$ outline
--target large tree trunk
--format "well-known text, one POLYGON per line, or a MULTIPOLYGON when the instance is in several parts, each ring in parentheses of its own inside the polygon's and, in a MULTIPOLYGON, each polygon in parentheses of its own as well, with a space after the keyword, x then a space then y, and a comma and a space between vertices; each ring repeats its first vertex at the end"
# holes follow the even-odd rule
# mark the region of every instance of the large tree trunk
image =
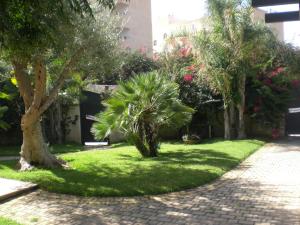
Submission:
POLYGON ((21 157, 19 162, 20 170, 23 171, 32 169, 35 166, 43 166, 49 168, 61 167, 66 164, 63 161, 58 159, 48 151, 48 147, 44 140, 41 127, 40 121, 32 123, 26 120, 23 115, 22 123, 23 139, 23 143, 21 147, 21 154, 20 152, 21 157))
POLYGON ((240 86, 239 84, 240 99, 241 97, 240 102, 238 106, 239 116, 239 120, 238 135, 238 139, 244 139, 246 138, 245 127, 244 108, 245 110, 245 90, 246 80, 246 76, 243 76, 241 79, 240 86))
POLYGON ((38 165, 51 168, 65 166, 65 162, 59 160, 48 152, 47 147, 44 141, 41 128, 40 119, 42 115, 56 99, 59 92, 63 86, 65 80, 70 74, 81 55, 85 50, 84 46, 78 49, 66 64, 59 75, 52 89, 46 94, 47 80, 47 71, 43 56, 35 56, 32 62, 30 62, 24 59, 17 58, 12 61, 19 90, 24 102, 25 108, 25 113, 22 118, 21 124, 23 135, 23 144, 21 148, 21 158, 19 163, 21 170, 30 170, 34 165, 38 165), (28 65, 33 66, 34 82, 31 78, 27 70, 28 65))
MULTIPOLYGON (((46 75, 46 68, 40 59, 37 59, 33 65, 35 79, 33 85, 30 80, 26 71, 27 67, 27 63, 13 62, 15 70, 15 74, 18 84, 20 92, 25 104, 25 113, 22 117, 21 123, 21 127, 23 134, 23 143, 21 149, 21 157, 19 163, 20 170, 22 171, 31 169, 35 166, 43 166, 48 168, 61 167, 65 165, 64 161, 59 160, 48 152, 46 144, 43 137, 42 130, 40 122, 41 116, 48 107, 46 108, 44 101, 46 98, 46 84, 47 80, 46 75)), ((54 96, 53 99, 48 100, 49 106, 54 100, 54 96)))

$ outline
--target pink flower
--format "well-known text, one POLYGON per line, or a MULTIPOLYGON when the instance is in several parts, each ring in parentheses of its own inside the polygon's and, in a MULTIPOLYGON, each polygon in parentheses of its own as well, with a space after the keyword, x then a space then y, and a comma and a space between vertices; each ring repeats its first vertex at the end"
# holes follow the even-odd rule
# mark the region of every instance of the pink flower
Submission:
POLYGON ((272 78, 285 71, 285 68, 281 67, 276 68, 274 71, 273 70, 270 74, 270 78, 272 78))
POLYGON ((183 77, 184 81, 191 82, 193 79, 193 75, 191 74, 185 74, 183 77))
POLYGON ((277 73, 281 73, 285 71, 285 68, 281 67, 278 67, 277 69, 277 73))
POLYGON ((180 49, 179 52, 180 57, 186 57, 190 54, 192 49, 190 48, 184 48, 184 47, 180 49))
POLYGON ((139 49, 140 54, 146 54, 147 52, 147 48, 144 46, 139 49))
POLYGON ((272 78, 278 75, 278 73, 275 69, 275 71, 272 71, 270 74, 271 79, 272 78))

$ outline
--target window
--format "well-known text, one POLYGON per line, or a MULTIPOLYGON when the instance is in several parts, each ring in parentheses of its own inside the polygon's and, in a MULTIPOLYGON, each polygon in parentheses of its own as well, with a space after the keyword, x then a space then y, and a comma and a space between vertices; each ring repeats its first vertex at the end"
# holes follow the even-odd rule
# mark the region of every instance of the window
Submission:
POLYGON ((153 45, 156 46, 157 46, 157 40, 154 40, 154 41, 153 45))

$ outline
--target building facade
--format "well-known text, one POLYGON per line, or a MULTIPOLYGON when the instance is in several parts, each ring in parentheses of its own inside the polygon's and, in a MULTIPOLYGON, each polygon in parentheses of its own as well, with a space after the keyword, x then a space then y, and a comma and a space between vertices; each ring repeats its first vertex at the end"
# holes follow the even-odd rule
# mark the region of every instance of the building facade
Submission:
MULTIPOLYGON (((136 51, 140 51, 150 56, 158 52, 161 52, 164 48, 166 39, 171 35, 184 31, 190 32, 194 32, 201 29, 205 26, 206 7, 199 8, 199 14, 194 15, 194 19, 184 19, 174 15, 174 10, 173 12, 167 4, 172 4, 172 0, 130 0, 130 2, 123 0, 118 0, 116 6, 116 11, 123 19, 123 31, 121 35, 123 47, 129 50, 136 51)), ((283 23, 273 23, 268 25, 278 37, 279 40, 284 41, 284 30, 283 23)), ((254 20, 264 22, 266 12, 260 9, 254 9, 253 18, 254 20)), ((186 1, 182 0, 179 0, 184 6, 186 1)), ((193 9, 193 4, 188 7, 193 9)), ((189 8, 185 8, 182 10, 186 10, 189 8)))

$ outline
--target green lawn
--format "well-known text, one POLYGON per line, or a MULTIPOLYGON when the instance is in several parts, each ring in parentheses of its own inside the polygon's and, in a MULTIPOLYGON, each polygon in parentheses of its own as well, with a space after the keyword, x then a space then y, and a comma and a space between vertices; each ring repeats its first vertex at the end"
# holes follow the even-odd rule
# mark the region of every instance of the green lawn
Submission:
POLYGON ((1 217, 0 218, 0 224, 3 225, 20 225, 20 224, 13 221, 12 220, 1 217))
MULTIPOLYGON (((83 146, 76 144, 67 144, 63 145, 58 145, 50 146, 50 151, 55 154, 62 153, 76 152, 83 151, 83 146)), ((18 156, 20 151, 20 146, 0 146, 0 157, 3 156, 18 156)))
POLYGON ((152 159, 148 158, 143 160, 135 148, 131 146, 122 146, 107 150, 97 150, 82 152, 65 154, 61 157, 67 161, 72 168, 68 170, 57 169, 53 170, 45 170, 39 169, 29 172, 18 172, 14 170, 16 162, 0 162, 0 177, 16 179, 35 182, 43 189, 54 192, 72 194, 86 196, 126 196, 156 194, 177 191, 198 186, 209 182, 217 178, 235 166, 264 144, 262 141, 252 140, 245 140, 241 141, 214 141, 197 145, 169 144, 162 144, 160 151, 160 157, 152 159))

